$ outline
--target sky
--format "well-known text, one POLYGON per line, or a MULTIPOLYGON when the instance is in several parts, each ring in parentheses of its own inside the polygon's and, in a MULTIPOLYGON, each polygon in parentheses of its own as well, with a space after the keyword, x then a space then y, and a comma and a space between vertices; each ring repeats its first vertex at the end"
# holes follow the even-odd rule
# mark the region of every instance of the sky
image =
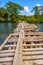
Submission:
POLYGON ((0 0, 0 7, 2 7, 9 1, 17 3, 21 5, 22 7, 23 5, 24 11, 20 11, 22 15, 28 15, 26 16, 31 15, 35 14, 31 12, 34 6, 35 8, 36 4, 38 6, 43 6, 43 0, 0 0))

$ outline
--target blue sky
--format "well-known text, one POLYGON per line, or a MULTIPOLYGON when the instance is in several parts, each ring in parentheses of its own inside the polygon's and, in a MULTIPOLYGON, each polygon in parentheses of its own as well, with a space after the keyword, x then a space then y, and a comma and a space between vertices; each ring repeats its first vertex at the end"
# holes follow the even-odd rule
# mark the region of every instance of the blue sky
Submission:
POLYGON ((6 3, 9 1, 11 1, 19 4, 24 7, 24 11, 23 12, 21 11, 22 14, 28 15, 32 15, 34 13, 29 12, 31 11, 33 7, 37 5, 38 6, 42 5, 43 7, 43 0, 0 0, 1 4, 0 3, 0 8, 2 5, 2 8, 5 4, 6 3))

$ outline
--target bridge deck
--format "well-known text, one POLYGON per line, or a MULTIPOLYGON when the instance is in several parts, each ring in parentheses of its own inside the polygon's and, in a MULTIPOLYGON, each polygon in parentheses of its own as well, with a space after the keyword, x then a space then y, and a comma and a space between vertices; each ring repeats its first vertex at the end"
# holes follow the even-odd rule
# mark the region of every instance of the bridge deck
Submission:
POLYGON ((13 32, 15 33, 10 34, 0 47, 0 65, 43 65, 43 33, 38 31, 38 29, 36 25, 34 24, 30 24, 23 22, 18 24, 16 30, 15 28, 13 32))

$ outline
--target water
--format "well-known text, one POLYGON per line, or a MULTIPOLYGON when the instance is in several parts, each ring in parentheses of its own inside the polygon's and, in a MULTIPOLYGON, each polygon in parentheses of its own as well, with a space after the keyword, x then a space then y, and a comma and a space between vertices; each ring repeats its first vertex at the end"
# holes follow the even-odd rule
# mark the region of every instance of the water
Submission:
POLYGON ((35 24, 37 25, 40 32, 43 32, 43 24, 35 24))
POLYGON ((0 43, 1 45, 3 41, 4 43, 4 41, 9 34, 13 32, 12 31, 16 28, 16 24, 12 23, 0 23, 0 43))
MULTIPOLYGON (((4 43, 4 41, 9 34, 12 33, 13 29, 14 30, 16 26, 16 24, 12 23, 0 23, 0 45, 1 45, 3 41, 4 43)), ((43 24, 35 24, 37 25, 40 32, 43 32, 43 24)))

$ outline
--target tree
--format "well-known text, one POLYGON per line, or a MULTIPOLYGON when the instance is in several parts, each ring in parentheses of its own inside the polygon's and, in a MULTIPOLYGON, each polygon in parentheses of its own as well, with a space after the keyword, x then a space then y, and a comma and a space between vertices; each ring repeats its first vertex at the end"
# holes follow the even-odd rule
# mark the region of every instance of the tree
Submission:
POLYGON ((3 17, 5 12, 7 11, 3 8, 0 8, 0 17, 3 17))
POLYGON ((34 11, 35 16, 36 15, 38 15, 42 14, 43 10, 43 6, 35 6, 32 11, 34 11))
POLYGON ((4 17, 3 17, 7 23, 8 19, 9 16, 7 12, 5 12, 4 17))
POLYGON ((8 2, 7 4, 6 2, 6 7, 7 11, 11 14, 18 14, 20 10, 23 10, 23 7, 18 4, 12 2, 8 2))
POLYGON ((41 6, 41 13, 43 16, 43 6, 41 6))
POLYGON ((18 19, 19 14, 20 10, 23 10, 23 7, 18 4, 12 2, 8 2, 7 4, 6 2, 6 10, 8 11, 9 15, 9 16, 12 18, 10 19, 16 21, 14 20, 18 19), (15 18, 17 19, 14 19, 15 18))

